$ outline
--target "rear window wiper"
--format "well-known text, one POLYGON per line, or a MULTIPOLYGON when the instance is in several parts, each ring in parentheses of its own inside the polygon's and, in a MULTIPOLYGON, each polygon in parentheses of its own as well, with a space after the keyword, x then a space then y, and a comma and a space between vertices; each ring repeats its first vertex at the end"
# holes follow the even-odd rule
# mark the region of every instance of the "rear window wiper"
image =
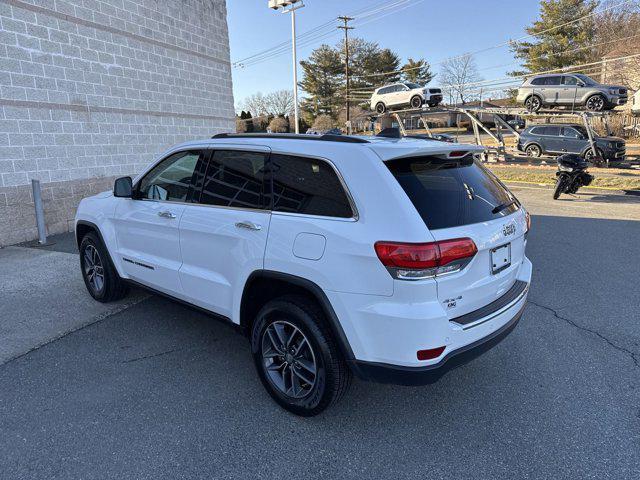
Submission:
POLYGON ((515 199, 509 202, 501 204, 497 206, 492 209, 492 214, 496 214, 507 208, 512 205, 516 203, 517 203, 515 199))

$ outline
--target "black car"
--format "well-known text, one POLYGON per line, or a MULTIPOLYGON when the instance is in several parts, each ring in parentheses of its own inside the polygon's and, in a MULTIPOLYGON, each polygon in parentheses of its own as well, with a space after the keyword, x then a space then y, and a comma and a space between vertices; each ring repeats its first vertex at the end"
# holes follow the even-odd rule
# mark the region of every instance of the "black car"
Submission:
POLYGON ((584 126, 576 124, 547 124, 543 125, 534 125, 527 128, 523 131, 517 144, 517 149, 532 157, 538 157, 544 154, 556 154, 575 153, 590 161, 596 158, 601 158, 610 162, 620 162, 624 160, 626 149, 625 141, 617 137, 594 137, 597 155, 592 151, 587 131, 584 126))

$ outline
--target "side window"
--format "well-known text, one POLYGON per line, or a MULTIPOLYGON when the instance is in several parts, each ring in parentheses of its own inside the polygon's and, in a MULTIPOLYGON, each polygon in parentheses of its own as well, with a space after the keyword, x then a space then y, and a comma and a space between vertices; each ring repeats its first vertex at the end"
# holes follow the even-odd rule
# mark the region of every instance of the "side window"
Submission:
POLYGON ((547 128, 546 126, 545 134, 549 136, 560 136, 560 127, 556 126, 548 126, 547 128))
POLYGON ((254 152, 216 150, 213 154, 206 171, 203 186, 198 203, 212 205, 259 209, 264 208, 264 170, 266 158, 266 153, 254 152))
POLYGON ((562 77, 560 76, 550 76, 552 77, 547 77, 546 85, 552 86, 556 86, 561 84, 561 81, 562 77))
POLYGON ((275 211, 334 217, 351 218, 353 214, 347 195, 336 173, 331 166, 324 161, 287 155, 273 154, 271 160, 273 195, 273 210, 275 211))
POLYGON ((563 85, 568 86, 576 86, 577 84, 577 80, 575 77, 571 76, 564 76, 563 75, 562 80, 563 85))
POLYGON ((563 130, 563 136, 568 138, 572 138, 576 139, 580 137, 579 133, 574 129, 570 127, 564 127, 563 130))
POLYGON ((156 200, 177 201, 185 202, 190 201, 189 196, 189 191, 192 184, 195 170, 199 160, 203 157, 203 152, 198 150, 178 152, 171 155, 163 160, 145 175, 138 185, 138 194, 139 198, 156 200))
POLYGON ((545 133, 546 127, 536 127, 531 130, 531 132, 532 134, 537 135, 545 135, 545 133))
POLYGON ((531 81, 531 85, 537 85, 535 86, 543 85, 545 84, 546 78, 542 77, 537 77, 539 78, 535 78, 531 81))

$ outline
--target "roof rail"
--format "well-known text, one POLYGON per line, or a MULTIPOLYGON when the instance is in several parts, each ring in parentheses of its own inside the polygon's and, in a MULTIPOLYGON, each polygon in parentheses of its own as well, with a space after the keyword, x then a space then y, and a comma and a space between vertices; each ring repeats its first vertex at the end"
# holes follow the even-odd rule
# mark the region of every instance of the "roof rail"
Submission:
POLYGON ((349 143, 370 143, 368 140, 360 138, 344 135, 329 134, 319 135, 295 134, 254 133, 245 133, 241 134, 225 133, 220 133, 211 137, 212 139, 233 138, 259 138, 282 139, 307 140, 318 141, 325 141, 349 143))

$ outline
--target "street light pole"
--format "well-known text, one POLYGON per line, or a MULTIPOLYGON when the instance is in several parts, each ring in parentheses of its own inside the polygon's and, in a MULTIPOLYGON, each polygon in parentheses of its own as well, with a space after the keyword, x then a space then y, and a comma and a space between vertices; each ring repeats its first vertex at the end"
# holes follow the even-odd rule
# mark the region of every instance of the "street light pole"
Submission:
POLYGON ((296 9, 304 6, 303 4, 299 7, 292 7, 291 10, 292 35, 292 48, 293 70, 293 83, 294 105, 295 131, 296 134, 300 133, 299 130, 299 117, 298 94, 297 65, 297 57, 296 34, 296 9))
POLYGON ((302 0, 269 0, 268 4, 269 8, 276 10, 282 8, 282 13, 291 13, 292 37, 292 49, 293 71, 293 83, 294 105, 295 133, 299 134, 299 116, 298 93, 297 68, 296 22, 296 10, 305 6, 302 0))

